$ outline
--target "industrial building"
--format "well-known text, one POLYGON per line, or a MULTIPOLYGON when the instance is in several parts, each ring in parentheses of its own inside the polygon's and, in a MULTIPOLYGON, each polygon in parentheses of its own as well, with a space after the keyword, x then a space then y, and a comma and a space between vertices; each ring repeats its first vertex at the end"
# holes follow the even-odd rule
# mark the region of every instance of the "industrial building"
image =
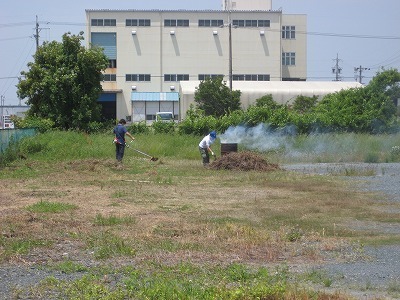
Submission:
MULTIPOLYGON (((274 101, 280 104, 292 105, 298 95, 310 97, 315 96, 320 100, 326 95, 330 93, 334 93, 344 89, 359 88, 364 86, 358 82, 344 82, 338 81, 324 82, 318 81, 296 82, 280 81, 258 82, 233 82, 233 90, 241 90, 241 100, 242 108, 244 109, 248 108, 251 104, 255 104, 256 100, 266 95, 272 95, 274 101)), ((180 94, 181 96, 179 104, 181 119, 185 118, 187 110, 189 110, 191 104, 195 104, 195 91, 201 82, 198 81, 180 82, 180 94)))
POLYGON ((286 15, 280 10, 272 10, 272 0, 222 0, 221 10, 129 10, 87 9, 87 46, 97 45, 103 48, 109 60, 109 67, 105 70, 102 84, 103 92, 99 100, 103 108, 103 115, 108 118, 125 118, 129 121, 154 120, 157 112, 170 111, 174 113, 176 119, 181 119, 185 112, 180 111, 180 89, 180 83, 193 81, 198 82, 208 77, 221 76, 232 87, 238 82, 256 82, 260 84, 275 81, 305 81, 307 72, 306 51, 306 15, 286 15))

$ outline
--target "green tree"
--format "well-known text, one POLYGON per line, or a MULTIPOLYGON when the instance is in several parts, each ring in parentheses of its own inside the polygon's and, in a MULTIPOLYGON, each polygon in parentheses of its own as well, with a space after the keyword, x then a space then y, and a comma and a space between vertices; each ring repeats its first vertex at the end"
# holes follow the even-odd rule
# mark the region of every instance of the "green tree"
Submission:
POLYGON ((255 100, 256 104, 254 104, 258 107, 261 107, 265 106, 271 108, 269 109, 274 109, 278 107, 279 107, 279 105, 278 103, 274 101, 272 94, 268 94, 268 95, 263 96, 255 100))
POLYGON ((29 70, 20 72, 24 79, 17 84, 17 94, 22 99, 27 98, 27 103, 30 107, 28 115, 51 120, 55 123, 55 126, 64 129, 73 129, 86 130, 90 127, 90 123, 100 121, 100 107, 97 100, 102 90, 100 82, 103 76, 101 72, 108 66, 108 59, 100 48, 87 49, 80 44, 83 39, 83 31, 78 35, 64 34, 61 42, 51 41, 40 46, 34 56, 34 62, 27 63, 29 70))
POLYGON ((317 115, 317 119, 320 124, 334 130, 345 131, 358 132, 375 133, 384 131, 390 127, 395 120, 395 108, 391 99, 382 92, 365 87, 361 88, 344 90, 325 96, 323 100, 318 104, 315 110, 317 115))
POLYGON ((206 116, 211 116, 220 117, 226 114, 229 114, 234 111, 241 109, 240 97, 241 93, 239 90, 231 91, 226 85, 222 77, 216 77, 214 78, 208 78, 200 83, 199 87, 195 90, 195 101, 199 109, 203 110, 206 116))
POLYGON ((292 105, 293 110, 301 114, 304 114, 312 111, 312 110, 316 105, 318 101, 318 97, 314 95, 314 96, 311 97, 300 95, 296 97, 295 101, 294 99, 293 107, 292 105))
POLYGON ((399 102, 400 96, 400 73, 397 69, 393 69, 385 70, 383 69, 377 73, 373 78, 368 85, 368 88, 378 92, 382 92, 391 99, 394 104, 399 105, 398 100, 399 102))

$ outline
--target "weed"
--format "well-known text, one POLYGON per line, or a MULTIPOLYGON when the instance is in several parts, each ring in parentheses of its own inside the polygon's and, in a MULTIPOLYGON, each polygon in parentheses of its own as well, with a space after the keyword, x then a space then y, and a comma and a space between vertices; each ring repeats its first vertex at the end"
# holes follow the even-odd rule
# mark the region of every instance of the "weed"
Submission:
POLYGON ((28 238, 6 238, 0 236, 0 249, 3 249, 0 253, 0 261, 6 260, 14 256, 23 255, 29 253, 30 250, 37 247, 43 247, 50 246, 51 242, 45 240, 41 240, 28 238))
POLYGON ((101 259, 114 258, 120 256, 134 256, 136 252, 134 248, 127 243, 124 239, 109 232, 100 232, 95 234, 88 237, 87 241, 89 246, 93 251, 94 257, 97 259, 101 259))
POLYGON ((317 270, 314 269, 309 272, 308 272, 303 275, 305 280, 307 280, 315 284, 321 284, 325 287, 329 287, 332 285, 333 281, 333 280, 325 271, 317 270))
POLYGON ((34 204, 27 207, 26 208, 27 210, 31 212, 42 213, 59 213, 71 210, 79 208, 76 205, 72 204, 62 203, 56 202, 42 201, 42 200, 39 202, 34 204))
POLYGON ((63 261, 53 265, 51 265, 50 269, 58 270, 66 274, 71 274, 79 272, 84 272, 88 271, 88 268, 81 264, 73 262, 74 261, 69 260, 65 260, 63 261))
POLYGON ((136 222, 134 218, 130 216, 126 217, 119 217, 112 215, 105 217, 101 214, 97 214, 93 223, 98 226, 110 226, 124 224, 133 224, 136 222))

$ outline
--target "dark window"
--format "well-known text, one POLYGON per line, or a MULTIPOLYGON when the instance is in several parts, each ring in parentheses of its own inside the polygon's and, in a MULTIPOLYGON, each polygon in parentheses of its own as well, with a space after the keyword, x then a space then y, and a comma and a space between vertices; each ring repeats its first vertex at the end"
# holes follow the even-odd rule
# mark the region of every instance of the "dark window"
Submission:
POLYGON ((116 74, 103 74, 103 81, 116 81, 116 74))
POLYGON ((135 27, 139 26, 142 27, 147 27, 151 26, 151 20, 149 19, 126 19, 126 26, 130 26, 135 27))
POLYGON ((167 82, 187 81, 189 80, 189 74, 164 74, 164 81, 167 82))
POLYGON ((91 21, 91 25, 94 26, 104 26, 104 24, 103 19, 92 19, 91 21))
POLYGON ((104 26, 116 26, 116 19, 104 19, 104 26))
POLYGON ((91 21, 91 25, 94 26, 116 26, 116 19, 92 19, 91 21))
POLYGON ((149 74, 126 74, 125 76, 128 83, 128 81, 137 82, 150 82, 151 80, 151 75, 149 74))
POLYGON ((270 27, 270 20, 258 20, 258 27, 270 27))
POLYGON ((173 19, 168 19, 164 20, 164 26, 167 27, 189 27, 189 20, 187 19, 177 19, 179 20, 173 19))
POLYGON ((116 68, 117 67, 117 63, 116 59, 111 59, 109 60, 109 64, 108 68, 116 68))
POLYGON ((261 74, 259 75, 258 76, 258 81, 270 81, 270 75, 261 74))

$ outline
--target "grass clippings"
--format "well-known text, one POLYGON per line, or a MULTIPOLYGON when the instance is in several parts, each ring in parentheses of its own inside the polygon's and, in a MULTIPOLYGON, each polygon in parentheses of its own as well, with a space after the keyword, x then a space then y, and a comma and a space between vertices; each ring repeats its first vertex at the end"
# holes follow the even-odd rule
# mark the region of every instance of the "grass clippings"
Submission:
POLYGON ((242 152, 231 152, 227 154, 222 156, 210 164, 210 168, 220 170, 222 169, 227 170, 254 171, 273 171, 281 169, 277 164, 270 163, 259 154, 249 151, 242 152))

